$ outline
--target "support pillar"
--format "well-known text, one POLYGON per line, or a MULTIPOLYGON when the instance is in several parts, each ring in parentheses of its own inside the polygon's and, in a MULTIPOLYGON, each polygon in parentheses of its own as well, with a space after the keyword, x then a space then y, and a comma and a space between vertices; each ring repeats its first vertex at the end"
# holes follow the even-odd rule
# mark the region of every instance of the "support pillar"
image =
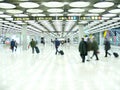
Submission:
POLYGON ((24 24, 22 27, 22 34, 21 32, 22 36, 21 34, 22 38, 21 36, 22 42, 22 48, 23 50, 27 50, 28 45, 27 40, 27 24, 24 24))
POLYGON ((85 34, 84 31, 84 26, 83 25, 79 25, 79 41, 80 43, 82 36, 83 38, 85 34))

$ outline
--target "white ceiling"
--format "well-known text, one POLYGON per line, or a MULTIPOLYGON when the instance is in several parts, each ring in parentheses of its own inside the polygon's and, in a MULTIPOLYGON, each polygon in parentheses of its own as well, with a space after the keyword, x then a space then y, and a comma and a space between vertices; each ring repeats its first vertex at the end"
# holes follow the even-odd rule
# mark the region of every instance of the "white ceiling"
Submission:
POLYGON ((23 24, 27 24, 28 25, 27 30, 29 34, 38 34, 44 32, 52 34, 56 36, 60 35, 60 36, 64 37, 68 35, 70 33, 76 32, 79 29, 78 24, 81 24, 85 26, 84 29, 91 33, 99 32, 104 30, 107 29, 118 27, 120 26, 120 1, 118 0, 86 0, 82 1, 72 0, 48 0, 0 0, 0 27, 1 27, 0 31, 2 31, 8 33, 16 33, 21 32, 22 26, 23 24), (101 16, 102 18, 102 20, 79 20, 75 21, 71 20, 49 20, 51 21, 44 20, 34 21, 36 20, 24 21, 14 21, 13 18, 16 17, 31 17, 31 16, 35 17, 36 16, 101 16))

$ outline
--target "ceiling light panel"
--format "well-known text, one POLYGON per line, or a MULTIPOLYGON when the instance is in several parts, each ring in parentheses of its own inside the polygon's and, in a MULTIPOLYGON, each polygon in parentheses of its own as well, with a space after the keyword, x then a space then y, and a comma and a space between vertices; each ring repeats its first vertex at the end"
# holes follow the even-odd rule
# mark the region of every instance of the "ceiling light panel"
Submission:
POLYGON ((46 11, 53 13, 63 12, 63 9, 49 9, 46 11))
POLYGON ((63 14, 49 14, 49 16, 63 16, 63 14))
POLYGON ((92 9, 90 10, 89 11, 89 12, 94 13, 101 13, 105 11, 105 9, 92 9))
POLYGON ((44 25, 47 29, 51 31, 55 31, 51 25, 50 22, 43 20, 45 21, 40 21, 42 25, 44 25))
POLYGON ((15 14, 19 14, 23 13, 23 11, 15 9, 11 10, 6 10, 7 13, 15 14))
POLYGON ((53 23, 57 31, 62 31, 62 21, 54 21, 53 23))
POLYGON ((107 8, 113 6, 115 4, 112 2, 99 2, 95 4, 94 3, 94 7, 103 8, 107 8))
POLYGON ((85 16, 99 16, 99 14, 85 14, 85 16))
POLYGON ((44 11, 40 9, 39 9, 28 9, 27 12, 32 13, 40 13, 44 11))
POLYGON ((101 16, 105 17, 113 17, 117 15, 115 14, 105 14, 101 16))
POLYGON ((19 4, 21 7, 26 8, 35 8, 39 7, 39 4, 32 2, 23 2, 19 4))
POLYGON ((24 14, 17 14, 13 16, 17 17, 28 17, 28 15, 24 14))
POLYGON ((63 31, 70 31, 71 29, 75 23, 74 21, 67 21, 65 26, 65 30, 63 31))
POLYGON ((31 16, 47 16, 44 14, 31 14, 31 16))
POLYGON ((3 14, 5 12, 0 11, 0 14, 3 14))
POLYGON ((108 11, 111 13, 120 13, 120 9, 114 9, 112 10, 108 11))
POLYGON ((74 8, 75 9, 70 9, 67 11, 72 12, 84 12, 86 10, 82 9, 74 8))
POLYGON ((37 23, 33 22, 28 22, 32 25, 33 25, 41 30, 46 31, 47 31, 45 28, 37 23))
POLYGON ((69 4, 69 6, 74 7, 86 7, 90 5, 90 2, 79 1, 77 2, 73 2, 69 4))
POLYGON ((78 23, 80 24, 87 24, 89 22, 85 21, 81 21, 81 22, 78 23))
POLYGON ((73 13, 69 13, 71 14, 67 14, 67 16, 81 16, 81 14, 73 13))
POLYGON ((47 7, 63 7, 64 5, 64 3, 60 2, 45 2, 41 4, 45 5, 47 7))
POLYGON ((13 4, 7 3, 0 3, 0 8, 6 9, 10 9, 15 8, 17 7, 13 4))
POLYGON ((12 16, 3 14, 1 15, 0 16, 2 18, 10 18, 12 16))
POLYGON ((120 8, 120 4, 116 7, 120 8))

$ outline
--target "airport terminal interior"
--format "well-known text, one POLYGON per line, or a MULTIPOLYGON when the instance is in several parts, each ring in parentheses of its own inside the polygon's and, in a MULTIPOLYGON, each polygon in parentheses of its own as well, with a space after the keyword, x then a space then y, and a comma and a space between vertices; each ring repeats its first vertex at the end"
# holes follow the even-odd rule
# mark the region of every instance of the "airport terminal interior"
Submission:
POLYGON ((120 0, 0 0, 0 90, 120 90, 120 57, 115 57, 114 52, 120 55, 120 0), (92 40, 95 39, 97 43, 99 48, 97 54, 99 59, 98 61, 95 57, 91 58, 93 51, 92 49, 89 53, 85 58, 85 62, 83 64, 78 47, 83 37, 86 43, 88 38, 89 38, 92 44, 92 40), (109 40, 111 47, 109 51, 110 55, 106 57, 105 56, 104 42, 106 37, 109 40), (32 39, 33 39, 39 49, 39 53, 36 52, 36 47, 33 54, 30 43, 32 39), (56 55, 55 42, 56 37, 60 43, 58 48, 58 52, 56 55), (12 49, 11 44, 12 40, 16 41, 17 46, 12 49), (58 53, 61 49, 65 54, 58 53))

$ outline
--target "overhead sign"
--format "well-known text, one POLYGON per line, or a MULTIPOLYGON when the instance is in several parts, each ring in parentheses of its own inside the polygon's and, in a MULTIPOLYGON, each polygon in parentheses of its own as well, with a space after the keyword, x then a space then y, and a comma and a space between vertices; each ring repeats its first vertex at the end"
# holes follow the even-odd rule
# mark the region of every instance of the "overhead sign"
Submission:
POLYGON ((16 21, 22 21, 35 20, 39 21, 40 20, 100 20, 103 18, 99 16, 91 16, 93 17, 89 16, 91 17, 85 16, 40 16, 38 17, 13 17, 13 20, 16 21))

